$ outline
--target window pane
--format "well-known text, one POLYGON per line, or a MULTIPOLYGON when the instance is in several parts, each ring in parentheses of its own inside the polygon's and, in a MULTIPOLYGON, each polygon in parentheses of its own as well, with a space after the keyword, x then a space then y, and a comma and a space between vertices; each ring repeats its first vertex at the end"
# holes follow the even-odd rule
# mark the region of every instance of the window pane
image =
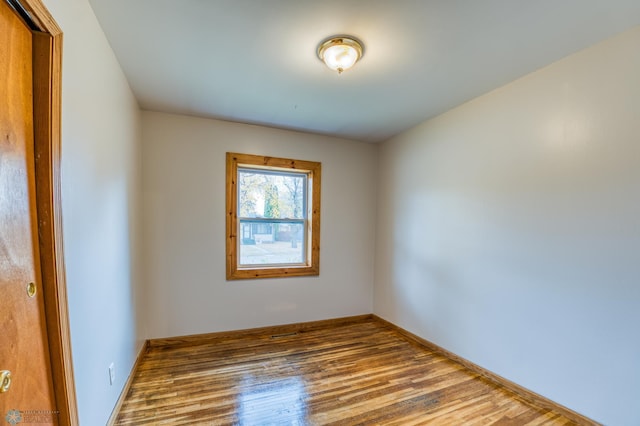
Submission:
POLYGON ((239 217, 290 218, 305 219, 306 174, 278 173, 247 169, 238 169, 238 191, 239 217))
POLYGON ((240 220, 240 265, 267 265, 290 264, 304 264, 306 260, 305 245, 303 227, 303 223, 284 223, 262 222, 256 223, 240 220))

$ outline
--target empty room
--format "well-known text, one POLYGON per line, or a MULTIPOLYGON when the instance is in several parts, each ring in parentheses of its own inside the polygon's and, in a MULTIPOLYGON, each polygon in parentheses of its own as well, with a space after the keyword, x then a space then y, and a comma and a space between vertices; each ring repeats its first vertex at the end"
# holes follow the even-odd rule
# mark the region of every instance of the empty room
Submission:
POLYGON ((0 0, 0 272, 0 328, 0 420, 1 424, 110 425, 640 425, 640 2, 636 0, 0 0))

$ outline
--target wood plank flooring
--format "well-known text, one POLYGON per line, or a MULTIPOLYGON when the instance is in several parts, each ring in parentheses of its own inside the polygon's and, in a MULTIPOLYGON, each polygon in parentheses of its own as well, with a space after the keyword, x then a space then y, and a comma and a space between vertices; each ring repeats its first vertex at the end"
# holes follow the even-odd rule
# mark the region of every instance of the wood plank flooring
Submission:
POLYGON ((357 323, 304 331, 297 334, 273 337, 269 335, 228 336, 198 344, 151 347, 143 356, 115 424, 120 425, 432 425, 568 425, 576 423, 558 413, 532 405, 509 391, 471 372, 455 362, 408 341, 395 331, 372 319, 357 323))

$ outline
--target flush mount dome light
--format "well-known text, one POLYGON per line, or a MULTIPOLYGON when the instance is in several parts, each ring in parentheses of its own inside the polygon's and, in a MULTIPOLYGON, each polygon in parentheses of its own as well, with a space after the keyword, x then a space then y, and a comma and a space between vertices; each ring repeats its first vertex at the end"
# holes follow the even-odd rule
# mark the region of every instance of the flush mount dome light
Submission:
POLYGON ((354 37, 350 36, 333 36, 320 43, 317 50, 318 57, 331 69, 337 71, 339 75, 344 71, 350 68, 363 56, 364 50, 362 43, 354 37))

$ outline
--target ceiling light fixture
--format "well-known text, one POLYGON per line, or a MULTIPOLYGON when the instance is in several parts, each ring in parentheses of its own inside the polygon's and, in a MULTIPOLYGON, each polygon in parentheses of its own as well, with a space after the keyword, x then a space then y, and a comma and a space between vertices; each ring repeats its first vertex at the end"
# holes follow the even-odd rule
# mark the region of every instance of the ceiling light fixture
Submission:
POLYGON ((364 55, 364 48, 362 43, 354 37, 350 36, 333 36, 320 43, 317 50, 318 57, 331 69, 338 72, 339 75, 344 71, 352 67, 364 55))

